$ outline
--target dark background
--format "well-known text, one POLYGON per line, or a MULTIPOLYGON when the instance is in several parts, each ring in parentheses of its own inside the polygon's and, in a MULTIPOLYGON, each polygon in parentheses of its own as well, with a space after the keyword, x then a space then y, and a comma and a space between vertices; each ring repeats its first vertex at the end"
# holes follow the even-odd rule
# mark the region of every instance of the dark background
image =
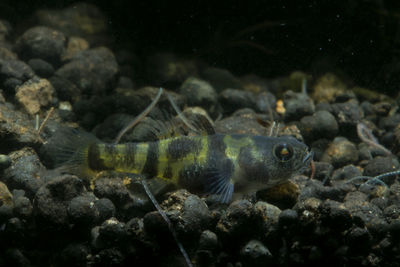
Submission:
MULTIPOLYGON (((273 77, 285 75, 295 70, 301 70, 316 75, 331 71, 348 78, 355 84, 394 94, 398 92, 400 77, 399 51, 400 37, 400 1, 350 1, 243 1, 239 3, 227 1, 187 1, 183 2, 165 1, 102 1, 85 1, 97 5, 109 18, 110 32, 116 40, 115 45, 131 49, 140 56, 149 55, 157 51, 170 51, 183 55, 200 58, 215 66, 227 68, 237 75, 255 73, 265 77, 273 77)), ((76 1, 18 1, 2 0, 0 4, 0 16, 15 24, 28 17, 38 8, 62 8, 70 5, 76 1)))

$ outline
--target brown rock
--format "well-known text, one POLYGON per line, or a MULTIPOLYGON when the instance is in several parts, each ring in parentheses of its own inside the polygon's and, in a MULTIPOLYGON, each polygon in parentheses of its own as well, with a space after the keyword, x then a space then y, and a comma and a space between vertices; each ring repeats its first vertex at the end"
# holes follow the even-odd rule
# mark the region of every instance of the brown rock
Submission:
POLYGON ((17 93, 16 92, 16 97, 18 101, 25 109, 28 113, 32 115, 38 113, 42 106, 46 106, 52 101, 52 97, 54 90, 50 82, 46 79, 39 79, 35 78, 29 80, 20 86, 16 89, 17 93))

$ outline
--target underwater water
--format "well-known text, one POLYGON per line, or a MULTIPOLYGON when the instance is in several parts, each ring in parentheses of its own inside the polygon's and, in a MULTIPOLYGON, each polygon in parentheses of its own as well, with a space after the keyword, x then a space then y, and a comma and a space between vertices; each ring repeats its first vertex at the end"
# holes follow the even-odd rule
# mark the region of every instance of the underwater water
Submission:
POLYGON ((400 132, 398 44, 400 6, 394 1, 267 1, 231 4, 207 1, 176 3, 164 1, 135 2, 123 1, 34 1, 22 2, 3 0, 0 6, 0 266, 311 266, 324 264, 330 266, 399 266, 400 186, 399 179, 400 132))

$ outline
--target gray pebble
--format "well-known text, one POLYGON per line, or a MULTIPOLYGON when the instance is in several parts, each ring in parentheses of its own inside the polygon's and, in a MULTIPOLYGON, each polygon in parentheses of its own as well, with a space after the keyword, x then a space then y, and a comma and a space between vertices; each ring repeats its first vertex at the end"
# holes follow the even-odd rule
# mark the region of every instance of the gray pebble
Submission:
POLYGON ((284 96, 284 100, 286 112, 285 111, 284 117, 285 121, 299 120, 301 118, 305 116, 313 114, 315 110, 314 102, 313 101, 310 97, 303 93, 296 93, 292 91, 287 91, 284 96))
POLYGON ((339 167, 350 164, 356 163, 358 159, 358 151, 355 145, 344 137, 336 137, 326 150, 322 156, 321 161, 327 162, 331 163, 334 167, 339 167))
POLYGON ((339 128, 335 118, 330 112, 322 110, 316 112, 311 116, 306 116, 301 119, 300 124, 300 130, 303 136, 307 140, 315 140, 321 137, 328 138, 332 138, 336 136, 338 132, 339 128))
POLYGON ((39 26, 28 29, 22 36, 20 36, 16 43, 16 49, 21 58, 27 59, 38 58, 42 59, 51 63, 55 64, 59 63, 61 56, 65 49, 66 43, 66 38, 62 32, 57 31, 57 30, 42 26, 39 26))

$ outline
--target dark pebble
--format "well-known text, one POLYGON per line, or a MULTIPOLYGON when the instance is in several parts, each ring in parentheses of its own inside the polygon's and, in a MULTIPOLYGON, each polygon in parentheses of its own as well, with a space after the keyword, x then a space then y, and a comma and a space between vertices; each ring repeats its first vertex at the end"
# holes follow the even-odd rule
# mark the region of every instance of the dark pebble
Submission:
POLYGON ((240 254, 243 258, 243 262, 249 265, 250 266, 265 266, 272 257, 272 255, 268 248, 262 243, 260 241, 256 240, 251 240, 241 249, 240 254))
POLYGON ((31 266, 31 264, 28 258, 24 255, 20 249, 16 248, 9 248, 4 252, 5 262, 5 266, 11 266, 20 267, 31 266))
MULTIPOLYGON (((276 98, 272 93, 268 92, 262 92, 256 96, 256 106, 255 108, 258 113, 259 112, 264 113, 269 115, 269 112, 273 112, 275 110, 276 106, 276 98)), ((255 107, 252 107, 250 108, 254 108, 255 107)))
POLYGON ((285 111, 284 117, 285 121, 299 120, 301 118, 308 115, 312 115, 315 111, 315 107, 313 101, 310 97, 303 93, 296 93, 292 91, 287 91, 284 96, 284 100, 286 112, 285 111))
POLYGON ((316 180, 310 180, 306 185, 304 189, 301 192, 299 199, 304 200, 311 197, 317 198, 322 200, 327 199, 331 199, 337 201, 342 201, 346 195, 350 188, 349 186, 336 185, 332 186, 323 186, 322 183, 316 180))
POLYGON ((170 195, 167 200, 163 202, 162 206, 176 226, 175 227, 177 231, 183 235, 188 236, 199 236, 203 231, 211 226, 210 224, 212 219, 211 214, 205 202, 196 195, 191 194, 185 190, 178 190, 170 195))
POLYGON ((297 224, 298 222, 298 214, 296 210, 290 209, 284 209, 279 215, 278 222, 280 227, 287 228, 285 227, 290 227, 297 224))
POLYGON ((70 244, 62 250, 59 257, 60 261, 60 263, 59 261, 60 266, 87 266, 87 262, 90 254, 90 250, 87 245, 83 244, 77 244, 71 243, 73 244, 70 244))
POLYGON ((124 223, 120 222, 115 218, 111 218, 103 222, 99 229, 99 234, 96 241, 93 243, 96 243, 98 247, 109 247, 118 246, 123 247, 124 243, 128 238, 128 233, 124 223))
POLYGON ((260 201, 258 201, 254 206, 254 217, 257 222, 260 221, 263 229, 262 232, 267 235, 271 232, 273 232, 275 229, 277 225, 281 211, 279 208, 266 202, 260 201))
POLYGON ((0 154, 0 170, 3 170, 7 168, 11 165, 12 162, 10 157, 7 155, 0 154))
POLYGON ((257 114, 253 110, 249 109, 242 109, 237 111, 231 116, 216 122, 215 125, 216 132, 221 133, 231 134, 235 133, 238 134, 261 135, 265 135, 266 130, 257 120, 257 114))
POLYGON ((215 88, 218 93, 228 88, 241 89, 243 87, 239 79, 234 76, 229 70, 219 68, 211 67, 207 67, 202 73, 202 77, 207 81, 215 88))
POLYGON ((224 113, 228 113, 229 114, 239 109, 244 108, 250 108, 254 109, 256 106, 256 96, 251 92, 235 89, 224 89, 219 95, 219 101, 221 104, 224 111, 224 113))
POLYGON ((10 156, 13 161, 11 166, 5 170, 3 178, 6 183, 10 189, 23 189, 26 193, 29 198, 33 198, 35 194, 44 181, 39 178, 41 173, 44 171, 44 167, 41 163, 36 153, 32 149, 26 148, 21 150, 17 151, 11 153, 10 156))
POLYGON ((187 102, 189 106, 199 106, 207 110, 211 113, 216 113, 216 105, 218 100, 218 96, 213 87, 207 82, 194 77, 188 77, 183 83, 180 88, 180 93, 187 98, 187 102))
POLYGON ((206 230, 201 233, 199 241, 199 250, 208 250, 213 251, 217 249, 218 247, 218 239, 217 235, 213 232, 209 230, 206 230))
POLYGON ((98 221, 101 222, 102 222, 105 220, 115 216, 116 212, 116 209, 112 201, 107 198, 102 198, 100 199, 95 201, 94 204, 99 213, 98 217, 98 221))
POLYGON ((16 49, 20 57, 26 59, 39 58, 49 62, 52 64, 58 64, 60 60, 61 56, 65 49, 66 43, 66 38, 63 33, 51 28, 41 26, 37 26, 29 29, 17 40, 16 45, 16 49))
POLYGON ((77 102, 80 98, 81 92, 80 90, 73 82, 66 78, 57 75, 53 75, 49 80, 50 82, 53 86, 57 94, 57 96, 60 100, 65 101, 77 102))
POLYGON ((345 206, 341 203, 336 201, 330 200, 325 200, 320 207, 321 211, 321 218, 325 225, 326 225, 333 231, 341 232, 346 230, 352 226, 352 218, 350 213, 345 206))
POLYGON ((333 113, 338 123, 340 128, 340 132, 344 135, 348 137, 356 137, 356 126, 358 122, 360 122, 364 115, 362 108, 359 105, 358 101, 354 99, 351 99, 346 102, 342 103, 338 103, 332 104, 333 113))
POLYGON ((226 211, 221 217, 216 227, 217 232, 218 236, 224 239, 229 237, 235 239, 239 240, 245 238, 252 230, 256 230, 253 223, 254 209, 252 204, 247 200, 238 200, 230 204, 226 211))
POLYGON ((27 197, 21 196, 14 199, 14 210, 13 210, 15 215, 22 218, 30 218, 30 217, 32 214, 33 209, 32 205, 30 201, 27 197))
POLYGON ((125 258, 124 254, 121 251, 116 248, 109 248, 101 250, 98 254, 98 257, 96 257, 96 262, 95 266, 123 266, 123 265, 125 258))
POLYGON ((400 236, 400 218, 397 219, 392 221, 389 226, 389 233, 390 233, 393 240, 399 240, 400 236))
POLYGON ((352 229, 346 236, 349 247, 352 251, 359 252, 370 249, 370 245, 371 237, 367 229, 358 227, 352 229))
POLYGON ((112 38, 111 36, 105 34, 109 24, 106 17, 96 5, 83 2, 76 2, 64 8, 59 7, 54 9, 46 7, 47 8, 39 9, 33 14, 35 20, 40 25, 42 25, 56 29, 71 37, 76 36, 83 37, 89 41, 92 46, 109 44, 112 38))
POLYGON ((89 226, 91 225, 98 219, 99 213, 94 203, 95 201, 95 196, 85 195, 83 196, 78 196, 74 198, 69 202, 68 211, 70 222, 75 224, 89 226))
POLYGON ((341 180, 346 181, 358 176, 361 176, 362 174, 359 168, 351 164, 350 164, 335 170, 332 175, 332 180, 335 181, 341 180))
POLYGON ((70 201, 74 198, 84 193, 85 189, 82 180, 81 180, 75 176, 67 175, 57 177, 40 188, 35 197, 34 204, 34 211, 38 220, 50 226, 59 227, 67 227, 69 223, 68 208, 70 201))
POLYGON ((324 183, 330 178, 334 168, 333 168, 332 164, 331 164, 327 162, 316 162, 314 163, 315 169, 314 179, 321 181, 324 183))
POLYGON ((185 60, 179 58, 175 55, 170 53, 158 53, 149 57, 147 61, 146 68, 149 76, 152 81, 154 85, 168 85, 172 87, 179 85, 190 76, 196 76, 198 71, 195 63, 191 61, 185 60))
POLYGON ((336 136, 339 130, 338 125, 334 116, 330 112, 326 111, 317 111, 311 116, 306 116, 301 119, 299 128, 305 140, 316 140, 322 136, 325 138, 332 138, 336 136))
MULTIPOLYGON (((368 176, 374 177, 387 172, 391 172, 397 170, 400 166, 398 161, 394 158, 390 157, 376 157, 368 162, 367 166, 365 166, 363 173, 363 175, 368 176)), ((395 174, 394 176, 390 176, 383 178, 382 177, 382 181, 386 183, 388 185, 392 184, 396 178, 395 174)))
POLYGON ((18 60, 0 60, 0 81, 4 83, 5 88, 10 94, 14 91, 16 86, 20 85, 29 79, 33 78, 35 74, 34 73, 30 66, 22 61, 18 60))
POLYGON ((56 72, 57 75, 69 80, 86 93, 100 94, 104 93, 115 85, 117 81, 118 65, 112 52, 107 47, 99 47, 79 52, 73 56, 71 60, 59 68, 56 72))
POLYGON ((44 60, 37 58, 33 58, 35 59, 30 59, 28 62, 29 66, 32 68, 36 75, 43 78, 47 78, 52 76, 54 72, 55 71, 53 66, 49 63, 44 60))
POLYGON ((331 163, 334 167, 341 167, 345 165, 356 163, 358 159, 358 151, 356 146, 350 141, 343 137, 336 137, 326 150, 322 156, 321 161, 327 162, 331 163))
POLYGON ((389 131, 393 130, 400 122, 400 114, 397 113, 390 116, 384 117, 379 119, 379 128, 382 129, 389 131))

